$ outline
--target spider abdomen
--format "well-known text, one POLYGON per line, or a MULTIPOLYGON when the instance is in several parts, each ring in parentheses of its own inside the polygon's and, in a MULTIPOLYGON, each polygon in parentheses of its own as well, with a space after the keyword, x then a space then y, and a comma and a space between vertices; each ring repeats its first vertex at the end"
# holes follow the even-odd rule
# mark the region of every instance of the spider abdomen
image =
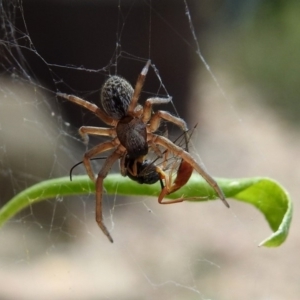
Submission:
POLYGON ((122 146, 126 148, 128 155, 132 160, 141 156, 147 155, 148 151, 147 134, 146 125, 140 119, 131 117, 132 116, 126 116, 119 121, 116 127, 117 136, 122 146))
POLYGON ((129 105, 134 91, 132 87, 128 81, 121 77, 117 76, 113 76, 109 78, 104 84, 101 91, 101 102, 103 109, 106 113, 108 115, 115 119, 119 120, 123 117, 126 116, 129 105))

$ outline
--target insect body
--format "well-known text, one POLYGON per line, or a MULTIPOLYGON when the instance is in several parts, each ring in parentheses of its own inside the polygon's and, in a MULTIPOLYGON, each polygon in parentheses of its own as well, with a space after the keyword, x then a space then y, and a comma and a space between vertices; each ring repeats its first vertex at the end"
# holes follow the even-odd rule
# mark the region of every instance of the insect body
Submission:
MULTIPOLYGON (((126 171, 124 175, 137 182, 140 184, 153 184, 161 180, 159 169, 153 162, 149 160, 145 160, 141 162, 137 161, 137 162, 134 160, 127 157, 125 161, 126 171), (136 171, 133 171, 134 168, 136 163, 136 171)), ((162 185, 162 180, 161 183, 162 185)))

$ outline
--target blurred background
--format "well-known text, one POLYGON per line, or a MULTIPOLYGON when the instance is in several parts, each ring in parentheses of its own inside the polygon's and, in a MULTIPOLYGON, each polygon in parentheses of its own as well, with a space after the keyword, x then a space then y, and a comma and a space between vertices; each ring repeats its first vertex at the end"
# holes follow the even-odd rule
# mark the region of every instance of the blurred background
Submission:
MULTIPOLYGON (((94 195, 52 199, 32 206, 19 214, 0 229, 0 299, 7 299, 275 299, 298 299, 300 272, 298 253, 300 238, 296 231, 298 227, 300 163, 298 157, 300 149, 299 136, 299 51, 300 3, 296 1, 227 0, 221 1, 170 1, 95 1, 23 1, 11 0, 1 4, 0 83, 0 206, 4 204, 16 194, 35 183, 61 176, 67 176, 71 167, 80 160, 86 149, 77 132, 81 125, 104 126, 96 117, 76 106, 54 96, 57 91, 75 94, 97 104, 101 85, 109 75, 120 74, 133 83, 149 57, 159 73, 150 70, 142 96, 142 101, 151 95, 171 95, 177 110, 191 128, 198 123, 193 139, 192 152, 214 177, 233 178, 263 176, 273 178, 286 188, 294 202, 294 217, 289 237, 281 247, 272 249, 256 247, 271 231, 262 215, 252 207, 235 201, 230 201, 231 209, 227 210, 219 201, 200 204, 190 203, 162 206, 152 197, 129 198, 105 196, 105 221, 115 240, 111 245, 99 230, 94 220, 94 195)), ((84 174, 83 167, 78 167, 76 174, 84 174)), ((91 139, 89 148, 100 140, 91 139)))

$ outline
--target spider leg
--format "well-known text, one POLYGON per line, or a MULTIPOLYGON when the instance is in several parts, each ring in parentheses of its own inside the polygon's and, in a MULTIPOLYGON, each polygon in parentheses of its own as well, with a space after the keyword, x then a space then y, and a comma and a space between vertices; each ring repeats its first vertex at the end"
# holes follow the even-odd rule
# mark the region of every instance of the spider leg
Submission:
POLYGON ((94 135, 105 136, 109 136, 113 138, 116 137, 116 132, 115 128, 107 128, 99 127, 85 126, 81 126, 79 130, 79 134, 80 134, 85 144, 87 144, 89 139, 88 135, 94 135))
POLYGON ((192 166, 207 182, 215 191, 219 197, 228 208, 230 206, 229 205, 227 201, 223 192, 215 180, 197 163, 189 153, 185 151, 181 148, 176 145, 169 140, 162 136, 158 136, 158 135, 152 133, 148 133, 148 135, 147 139, 162 146, 171 151, 176 155, 181 157, 181 158, 192 166))
POLYGON ((146 76, 148 72, 150 64, 151 64, 151 60, 148 60, 146 64, 139 75, 136 83, 133 95, 131 101, 130 105, 129 105, 127 113, 130 114, 132 114, 133 113, 138 101, 141 91, 145 81, 146 76))
POLYGON ((121 158, 120 161, 119 168, 120 166, 120 171, 121 175, 125 177, 127 174, 127 169, 125 165, 125 161, 127 153, 126 151, 121 158))
POLYGON ((78 97, 73 95, 69 95, 62 93, 57 93, 57 96, 61 97, 80 106, 85 108, 96 115, 99 118, 108 125, 113 126, 114 126, 117 124, 117 120, 115 120, 102 111, 98 106, 89 102, 78 97))
POLYGON ((188 130, 186 122, 182 119, 178 117, 174 116, 169 113, 165 111, 159 110, 154 114, 150 120, 150 124, 149 128, 150 132, 154 132, 159 128, 161 119, 163 119, 170 122, 175 124, 181 128, 184 132, 187 132, 188 130))
POLYGON ((143 111, 143 115, 142 120, 145 124, 150 120, 152 112, 152 106, 155 104, 164 104, 169 103, 172 99, 172 97, 164 98, 160 98, 156 97, 154 98, 150 98, 146 100, 144 106, 143 111))
POLYGON ((160 110, 159 110, 151 117, 150 122, 150 123, 147 129, 151 132, 155 132, 159 127, 160 125, 161 119, 163 119, 174 124, 175 124, 183 130, 184 137, 185 141, 186 149, 184 149, 188 151, 188 145, 190 137, 189 137, 187 124, 184 120, 178 117, 172 115, 168 112, 160 110))
POLYGON ((104 178, 106 177, 111 168, 115 161, 119 159, 123 154, 123 153, 119 151, 118 147, 106 160, 103 166, 98 174, 96 182, 96 221, 98 225, 106 236, 107 236, 111 243, 113 243, 113 240, 109 232, 103 222, 102 205, 103 183, 104 178))
POLYGON ((83 163, 85 167, 87 173, 90 179, 95 182, 96 181, 95 176, 93 172, 91 164, 90 159, 101 153, 109 150, 114 148, 119 145, 118 139, 116 138, 110 141, 104 142, 92 148, 84 154, 83 163))

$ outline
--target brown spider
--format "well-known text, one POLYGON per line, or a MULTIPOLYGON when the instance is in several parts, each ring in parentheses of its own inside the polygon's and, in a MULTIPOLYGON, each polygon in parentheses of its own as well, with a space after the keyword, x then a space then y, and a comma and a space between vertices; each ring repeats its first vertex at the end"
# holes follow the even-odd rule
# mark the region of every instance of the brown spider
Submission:
POLYGON ((188 152, 173 143, 168 139, 155 133, 159 127, 161 119, 171 122, 177 125, 186 133, 188 127, 183 119, 173 116, 168 112, 160 110, 154 113, 152 111, 152 104, 164 104, 170 102, 172 98, 160 98, 156 97, 147 99, 143 107, 137 103, 151 62, 149 59, 139 75, 134 89, 124 78, 117 76, 111 76, 104 84, 101 90, 101 103, 103 110, 96 105, 89 102, 78 97, 57 92, 57 96, 64 98, 88 110, 93 113, 111 128, 83 126, 78 131, 87 144, 89 135, 108 136, 112 139, 102 143, 93 147, 84 154, 83 163, 87 173, 91 180, 95 182, 96 186, 96 222, 111 242, 114 242, 111 236, 103 222, 102 207, 103 181, 107 175, 115 161, 120 160, 121 175, 128 174, 125 163, 126 159, 130 162, 130 172, 133 177, 137 176, 150 146, 155 152, 159 152, 157 145, 162 147, 178 156, 200 174, 213 188, 222 201, 228 206, 222 191, 216 182, 192 157, 188 152), (114 149, 114 151, 107 158, 97 176, 95 176, 91 166, 90 160, 101 153, 114 149))

